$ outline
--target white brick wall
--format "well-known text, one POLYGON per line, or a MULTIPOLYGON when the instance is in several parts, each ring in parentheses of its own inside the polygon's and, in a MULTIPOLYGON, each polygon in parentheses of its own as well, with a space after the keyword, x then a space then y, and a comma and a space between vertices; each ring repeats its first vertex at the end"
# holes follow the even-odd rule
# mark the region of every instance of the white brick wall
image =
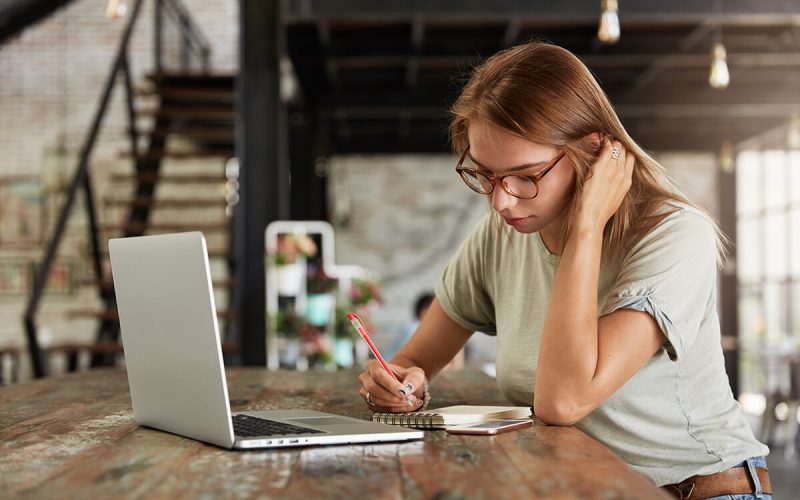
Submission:
MULTIPOLYGON (((25 175, 49 177, 60 168, 65 170, 64 177, 74 170, 76 157, 93 118, 127 18, 111 21, 105 17, 105 0, 75 0, 49 17, 23 31, 20 35, 0 46, 0 177, 25 175), (62 136, 70 156, 61 160, 46 152, 58 146, 62 136)), ((211 68, 212 73, 232 73, 236 71, 238 60, 238 2, 234 0, 182 0, 197 25, 212 45, 211 68)), ((113 93, 109 113, 105 118, 91 164, 98 201, 125 191, 108 185, 107 176, 111 171, 130 172, 130 161, 117 157, 128 145, 124 92, 120 78, 113 93)), ((71 308, 99 306, 95 288, 85 288, 74 295, 45 297, 38 318, 44 341, 88 340, 93 337, 97 324, 94 320, 65 321, 63 311, 71 308)), ((134 84, 141 87, 145 82, 145 75, 153 71, 153 0, 146 0, 134 31, 129 52, 134 84)), ((21 316, 28 297, 0 297, 0 345, 14 344, 25 347, 21 316)), ((79 215, 70 224, 61 255, 87 262, 85 221, 79 215)), ((40 260, 41 248, 23 250, 0 247, 0 259, 22 257, 40 260)), ((109 221, 119 217, 119 213, 98 203, 102 219, 109 221)), ((165 170, 177 167, 167 162, 165 170)), ((28 365, 26 360, 23 370, 27 376, 28 365)), ((79 204, 76 209, 80 215, 83 206, 79 204)), ((128 0, 129 9, 133 7, 133 0, 128 0)))

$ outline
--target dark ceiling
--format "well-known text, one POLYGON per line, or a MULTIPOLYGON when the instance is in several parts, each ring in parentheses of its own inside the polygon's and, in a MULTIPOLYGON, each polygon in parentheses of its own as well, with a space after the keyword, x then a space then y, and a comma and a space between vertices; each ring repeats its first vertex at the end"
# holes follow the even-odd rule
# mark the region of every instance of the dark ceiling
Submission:
POLYGON ((73 0, 0 0, 0 45, 13 37, 19 35, 25 28, 49 15, 73 0))
POLYGON ((302 88, 304 108, 318 112, 319 121, 335 152, 411 152, 446 151, 447 111, 472 68, 484 58, 504 48, 532 39, 544 39, 573 51, 588 65, 612 100, 629 133, 649 150, 716 150, 724 139, 738 142, 786 123, 790 114, 800 112, 800 1, 776 0, 724 1, 675 1, 627 0, 620 2, 621 38, 615 45, 602 45, 596 37, 601 1, 582 0, 481 2, 477 1, 382 2, 347 0, 299 0, 286 3, 284 11, 288 53, 302 88), (720 25, 731 74, 731 85, 725 90, 712 89, 708 83, 713 27, 720 25))

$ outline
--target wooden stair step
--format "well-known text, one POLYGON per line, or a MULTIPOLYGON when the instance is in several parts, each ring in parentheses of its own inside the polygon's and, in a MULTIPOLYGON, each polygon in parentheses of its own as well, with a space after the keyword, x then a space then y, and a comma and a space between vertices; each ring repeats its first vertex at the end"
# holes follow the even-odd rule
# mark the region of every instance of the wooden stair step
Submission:
POLYGON ((114 354, 123 352, 122 345, 119 343, 85 343, 71 342, 69 343, 64 343, 48 346, 44 350, 49 353, 57 353, 70 354, 76 352, 86 352, 94 354, 114 354))
POLYGON ((161 98, 162 102, 171 102, 214 103, 227 104, 231 106, 235 106, 236 96, 235 90, 223 88, 167 87, 139 91, 139 95, 144 96, 156 96, 161 98))
POLYGON ((172 134, 179 135, 201 140, 211 140, 228 141, 233 142, 235 138, 235 131, 233 126, 222 127, 201 127, 193 126, 189 127, 175 126, 170 127, 158 127, 152 130, 150 134, 153 137, 165 137, 172 134))
POLYGON ((138 232, 144 231, 149 233, 156 232, 182 232, 186 231, 217 232, 226 232, 230 231, 230 225, 228 221, 222 221, 220 222, 207 222, 198 224, 188 223, 125 223, 104 225, 103 230, 108 231, 119 232, 127 230, 138 232))
MULTIPOLYGON (((94 318, 99 320, 116 321, 119 319, 117 308, 106 309, 76 308, 65 312, 65 316, 70 319, 87 318, 94 318)), ((235 311, 226 309, 224 310, 217 310, 217 316, 219 319, 228 320, 235 319, 236 315, 235 311)))
MULTIPOLYGON (((218 157, 227 159, 235 156, 235 152, 233 148, 216 148, 212 149, 203 149, 195 151, 186 151, 180 152, 159 150, 155 150, 139 154, 138 158, 143 161, 148 161, 159 160, 164 158, 181 160, 209 158, 218 157)), ((133 152, 128 151, 122 151, 118 153, 118 158, 134 158, 133 152)))
MULTIPOLYGON (((114 290, 113 280, 109 279, 104 280, 101 284, 97 279, 86 279, 84 280, 78 280, 77 283, 80 286, 100 287, 99 288, 104 291, 109 291, 113 292, 114 290)), ((233 287, 236 282, 234 278, 227 278, 229 279, 212 280, 212 287, 216 289, 229 289, 233 287)))
MULTIPOLYGON (((230 255, 230 251, 226 248, 209 248, 207 251, 210 260, 219 259, 228 259, 230 255)), ((101 257, 108 258, 108 251, 106 245, 101 245, 101 257)))
POLYGON ((111 179, 112 182, 133 182, 137 181, 142 184, 166 183, 177 184, 220 184, 227 181, 226 176, 222 175, 160 175, 154 172, 144 172, 137 174, 112 174, 111 179))
POLYGON ((223 208, 227 206, 227 202, 219 196, 215 197, 199 198, 161 198, 142 196, 132 200, 130 199, 110 199, 106 200, 107 204, 115 206, 132 206, 136 208, 143 208, 147 207, 160 208, 185 208, 189 209, 196 208, 223 208))
POLYGON ((177 106, 171 105, 155 109, 140 110, 138 113, 140 116, 151 117, 182 118, 188 118, 202 120, 219 120, 234 121, 237 112, 230 106, 225 107, 193 106, 177 106))
MULTIPOLYGON (((46 347, 44 350, 49 353, 57 353, 70 354, 76 352, 87 352, 93 354, 115 354, 124 352, 123 347, 121 343, 65 343, 46 347)), ((238 352, 238 343, 231 340, 226 340, 221 343, 223 353, 233 353, 238 352)))
POLYGON ((218 74, 196 73, 174 72, 161 72, 147 75, 147 79, 160 86, 188 86, 196 87, 200 86, 227 87, 233 88, 235 84, 235 76, 232 74, 218 74))

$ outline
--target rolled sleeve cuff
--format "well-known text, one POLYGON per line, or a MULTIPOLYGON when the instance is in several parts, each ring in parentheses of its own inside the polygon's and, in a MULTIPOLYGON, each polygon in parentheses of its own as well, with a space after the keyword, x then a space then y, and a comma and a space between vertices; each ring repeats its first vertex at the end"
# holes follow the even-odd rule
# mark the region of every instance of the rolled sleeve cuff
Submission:
POLYGON ((670 360, 676 361, 683 356, 684 348, 683 344, 675 324, 668 314, 658 304, 656 299, 651 294, 643 293, 632 294, 624 292, 615 295, 609 296, 603 308, 603 316, 610 314, 620 309, 629 309, 648 313, 655 319, 661 330, 667 339, 667 343, 664 345, 670 360))

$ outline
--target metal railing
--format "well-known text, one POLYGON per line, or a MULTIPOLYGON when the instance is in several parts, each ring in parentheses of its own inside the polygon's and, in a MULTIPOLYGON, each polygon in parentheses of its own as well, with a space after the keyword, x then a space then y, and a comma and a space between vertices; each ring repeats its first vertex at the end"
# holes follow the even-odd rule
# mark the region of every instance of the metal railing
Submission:
MULTIPOLYGON (((36 315, 40 305, 43 293, 80 188, 85 193, 89 235, 91 246, 92 265, 101 298, 105 304, 113 303, 113 292, 103 287, 105 281, 98 232, 98 226, 89 165, 117 78, 122 75, 124 87, 132 157, 137 171, 142 167, 138 152, 139 132, 137 128, 137 113, 134 103, 135 98, 129 61, 129 48, 131 37, 145 0, 135 0, 120 40, 93 119, 80 153, 78 164, 68 190, 64 204, 59 213, 53 233, 47 245, 41 264, 36 268, 32 289, 23 319, 33 370, 35 378, 47 375, 37 335, 36 315)), ((209 45, 179 0, 153 0, 155 4, 154 35, 154 67, 157 74, 165 71, 164 52, 165 14, 174 22, 180 35, 180 70, 187 73, 191 68, 192 55, 199 57, 202 71, 207 73, 210 51, 209 45)))

